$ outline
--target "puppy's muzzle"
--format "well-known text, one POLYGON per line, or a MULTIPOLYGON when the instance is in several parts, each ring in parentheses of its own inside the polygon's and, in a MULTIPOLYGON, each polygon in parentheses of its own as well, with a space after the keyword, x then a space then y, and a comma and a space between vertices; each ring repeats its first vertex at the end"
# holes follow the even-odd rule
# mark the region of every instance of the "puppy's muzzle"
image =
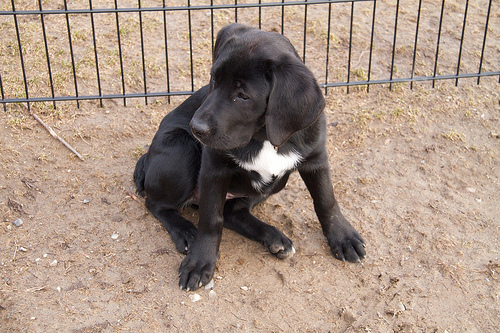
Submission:
POLYGON ((193 134, 197 139, 203 142, 203 140, 210 136, 212 131, 211 130, 210 126, 206 123, 195 119, 196 118, 193 118, 190 123, 190 127, 193 134))

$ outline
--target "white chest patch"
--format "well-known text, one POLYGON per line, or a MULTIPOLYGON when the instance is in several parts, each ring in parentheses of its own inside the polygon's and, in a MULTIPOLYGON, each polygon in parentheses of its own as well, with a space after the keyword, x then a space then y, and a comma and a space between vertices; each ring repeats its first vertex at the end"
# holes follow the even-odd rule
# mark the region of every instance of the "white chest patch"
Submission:
POLYGON ((237 164, 242 168, 248 171, 252 171, 256 172, 260 175, 261 179, 260 181, 252 181, 252 186, 259 191, 263 185, 270 184, 274 179, 282 177, 286 172, 295 168, 303 157, 298 153, 294 151, 289 152, 285 154, 280 154, 277 152, 269 141, 265 141, 261 150, 251 161, 245 162, 237 160, 237 164))

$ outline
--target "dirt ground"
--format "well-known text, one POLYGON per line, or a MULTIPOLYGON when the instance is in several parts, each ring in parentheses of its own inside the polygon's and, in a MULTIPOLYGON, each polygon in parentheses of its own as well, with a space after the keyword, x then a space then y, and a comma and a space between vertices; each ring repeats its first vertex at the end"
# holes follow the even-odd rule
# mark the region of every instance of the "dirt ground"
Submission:
MULTIPOLYGON (((298 174, 294 174, 285 190, 257 208, 256 216, 277 226, 293 240, 298 253, 284 262, 267 254, 263 247, 228 230, 224 232, 213 291, 202 289, 195 292, 179 291, 177 269, 182 259, 159 222, 129 195, 134 165, 144 145, 149 143, 163 115, 178 104, 130 107, 85 105, 68 117, 53 120, 54 129, 84 155, 85 162, 75 157, 30 117, 11 112, 0 112, 1 163, 0 184, 0 331, 8 332, 220 331, 309 332, 497 332, 500 315, 500 245, 499 129, 500 101, 498 85, 492 77, 478 85, 462 81, 457 88, 452 83, 440 83, 435 90, 424 84, 411 90, 402 86, 390 92, 386 87, 373 87, 372 92, 331 92, 327 97, 330 162, 336 194, 345 214, 367 241, 367 257, 362 264, 341 263, 333 258, 315 217, 309 196, 298 174), (12 224, 19 217, 24 223, 18 227, 12 224)), ((187 209, 186 216, 196 222, 196 211, 187 209)))
MULTIPOLYGON (((257 216, 277 227, 293 240, 297 252, 290 260, 278 260, 265 251, 264 247, 225 229, 212 290, 179 291, 177 271, 182 257, 161 225, 145 208, 142 199, 135 200, 132 176, 135 163, 150 142, 163 116, 177 106, 184 98, 150 100, 147 107, 142 100, 105 101, 102 109, 97 101, 59 104, 55 111, 48 103, 31 105, 34 111, 85 158, 82 162, 53 137, 20 105, 9 105, 6 112, 0 110, 0 332, 231 332, 498 332, 500 320, 500 91, 497 77, 483 77, 479 86, 474 79, 438 82, 433 90, 430 82, 409 85, 371 86, 369 94, 362 88, 330 89, 327 96, 328 148, 335 192, 343 212, 367 242, 367 257, 362 264, 341 263, 333 258, 317 221, 308 192, 298 174, 293 174, 285 190, 254 209, 257 216)), ((197 88, 207 80, 210 63, 209 11, 192 12, 195 34, 185 33, 186 12, 169 13, 171 89, 190 90, 189 53, 189 37, 193 37, 194 83, 197 88)), ((48 96, 50 91, 39 17, 19 16, 31 96, 48 96)), ((95 14, 103 93, 121 93, 120 74, 114 16, 95 14)), ((74 95, 64 16, 45 16, 56 94, 74 95)), ((89 15, 72 15, 71 22, 80 95, 97 94, 89 15)), ((164 41, 157 38, 164 31, 161 13, 144 13, 145 53, 149 92, 165 91, 164 41)), ((371 80, 389 77, 395 1, 378 1, 371 80)), ((137 14, 123 13, 120 22, 127 93, 143 91, 142 69, 137 14)), ((0 17, 2 76, 6 97, 23 97, 23 87, 14 23, 10 17, 0 17)), ((352 43, 351 80, 367 80, 372 3, 356 3, 352 43)), ((333 8, 329 81, 346 81, 350 3, 333 8)), ((454 74, 463 18, 463 3, 452 0, 446 2, 438 74, 454 74)), ((424 2, 415 75, 433 75, 440 3, 424 2)), ((309 6, 306 60, 320 82, 325 82, 326 13, 324 7, 309 6)), ((393 77, 408 77, 411 72, 417 1, 401 6, 393 77)), ((461 72, 477 72, 487 6, 484 1, 471 1, 461 72)), ((494 4, 482 71, 498 70, 500 14, 494 4)), ((287 6, 285 32, 302 56, 303 11, 287 6)), ((279 31, 279 8, 263 10, 263 29, 279 31)), ((233 19, 233 10, 218 10, 215 14, 217 29, 233 19)), ((256 9, 239 12, 238 21, 256 26, 256 9)), ((17 1, 18 8, 37 8, 36 1, 17 1)), ((197 211, 186 208, 185 216, 196 223, 197 211)), ((95 6, 112 6, 110 2, 94 0, 95 6)), ((85 6, 87 2, 74 0, 68 6, 85 6)), ((61 5, 44 1, 44 8, 61 5)), ((127 1, 122 6, 136 6, 136 1, 127 1)), ((10 10, 7 1, 0 10, 10 10)))

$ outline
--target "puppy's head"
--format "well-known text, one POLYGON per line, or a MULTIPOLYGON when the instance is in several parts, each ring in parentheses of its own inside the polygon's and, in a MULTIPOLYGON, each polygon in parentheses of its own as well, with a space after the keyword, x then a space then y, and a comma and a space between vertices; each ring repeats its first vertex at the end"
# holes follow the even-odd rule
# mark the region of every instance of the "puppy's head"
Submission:
POLYGON ((218 34, 213 55, 213 64, 211 72, 210 92, 206 100, 196 112, 190 123, 193 134, 206 145, 215 149, 232 149, 246 145, 256 133, 265 127, 267 138, 274 146, 280 146, 286 142, 290 136, 314 123, 322 113, 325 104, 323 96, 313 74, 301 61, 291 43, 280 34, 266 32, 238 24, 232 24, 222 29, 218 34))

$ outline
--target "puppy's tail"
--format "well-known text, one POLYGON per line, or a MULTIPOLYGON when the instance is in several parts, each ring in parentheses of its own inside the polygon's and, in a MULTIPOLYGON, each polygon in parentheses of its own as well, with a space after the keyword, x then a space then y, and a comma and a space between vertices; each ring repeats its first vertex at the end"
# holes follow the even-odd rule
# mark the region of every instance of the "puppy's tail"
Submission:
POLYGON ((146 154, 143 154, 139 159, 136 164, 135 170, 133 175, 137 193, 142 196, 144 196, 144 192, 145 186, 144 187, 145 178, 146 158, 146 154))

